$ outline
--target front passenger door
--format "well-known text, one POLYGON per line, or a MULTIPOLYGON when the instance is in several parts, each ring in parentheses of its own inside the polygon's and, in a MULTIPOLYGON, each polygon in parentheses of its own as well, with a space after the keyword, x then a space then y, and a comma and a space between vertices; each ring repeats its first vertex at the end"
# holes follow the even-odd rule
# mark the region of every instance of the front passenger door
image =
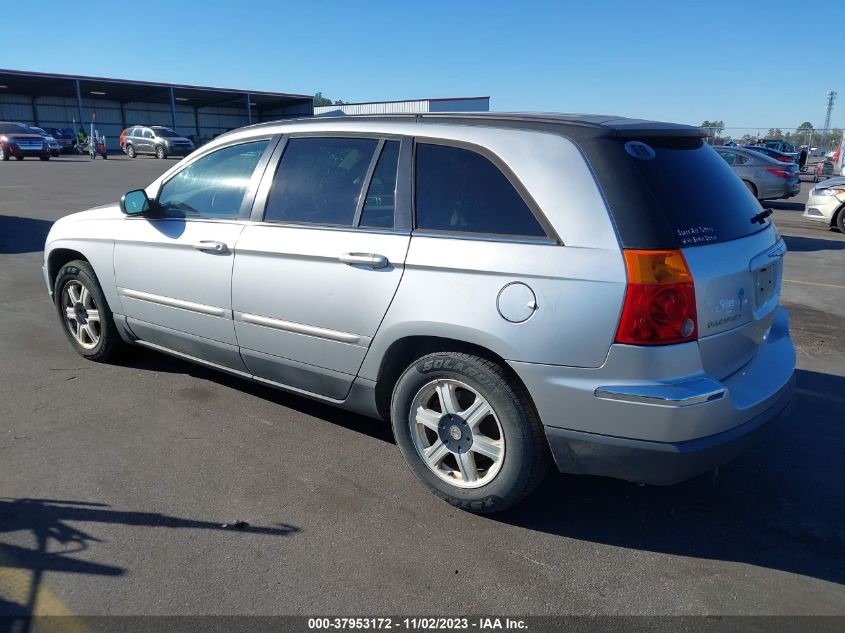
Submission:
POLYGON ((245 371, 237 347, 231 311, 231 280, 235 243, 242 231, 262 172, 270 153, 270 139, 264 139, 230 145, 208 153, 191 162, 162 185, 157 200, 163 211, 159 216, 126 217, 115 245, 114 264, 119 296, 129 326, 137 337, 143 341, 240 371, 245 371))

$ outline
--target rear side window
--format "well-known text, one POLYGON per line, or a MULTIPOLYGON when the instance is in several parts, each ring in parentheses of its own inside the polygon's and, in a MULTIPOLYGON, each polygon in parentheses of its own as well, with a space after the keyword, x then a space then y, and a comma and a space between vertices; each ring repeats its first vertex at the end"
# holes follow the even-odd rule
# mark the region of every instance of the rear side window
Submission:
POLYGON ((266 206, 265 221, 307 223, 351 227, 371 160, 378 144, 378 140, 355 138, 293 138, 289 142, 280 161, 266 206))
MULTIPOLYGON (((736 154, 732 152, 721 156, 698 137, 654 137, 630 141, 616 140, 619 162, 617 167, 634 171, 641 186, 627 188, 623 198, 614 202, 612 209, 625 241, 625 230, 632 223, 649 222, 674 243, 670 247, 682 247, 721 242, 741 238, 761 230, 765 225, 751 222, 751 218, 761 211, 761 206, 726 161, 732 155, 736 160, 736 154)), ((626 243, 626 247, 637 247, 626 243)))
POLYGON ((421 143, 416 145, 415 164, 415 189, 416 229, 511 236, 545 237, 545 232, 525 202, 507 178, 490 160, 474 151, 448 146, 421 143))

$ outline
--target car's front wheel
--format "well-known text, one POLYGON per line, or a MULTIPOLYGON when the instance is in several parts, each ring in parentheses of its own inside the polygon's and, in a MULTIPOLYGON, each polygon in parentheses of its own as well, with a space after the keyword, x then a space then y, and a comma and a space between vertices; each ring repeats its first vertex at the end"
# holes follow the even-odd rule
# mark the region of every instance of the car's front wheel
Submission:
POLYGON ((167 156, 166 152, 163 146, 159 145, 156 149, 155 154, 158 159, 165 159, 167 156))
POLYGON ((499 512, 519 502, 543 480, 549 463, 549 452, 541 424, 523 388, 497 364, 474 355, 454 352, 437 352, 418 359, 407 368, 396 384, 391 403, 391 418, 396 441, 410 469, 434 494, 460 508, 477 513, 499 512))
POLYGON ((65 333, 75 350, 83 357, 98 362, 107 362, 114 359, 123 347, 123 343, 117 330, 110 310, 93 269, 87 261, 75 260, 64 265, 57 275, 54 286, 54 296, 59 317, 65 333))

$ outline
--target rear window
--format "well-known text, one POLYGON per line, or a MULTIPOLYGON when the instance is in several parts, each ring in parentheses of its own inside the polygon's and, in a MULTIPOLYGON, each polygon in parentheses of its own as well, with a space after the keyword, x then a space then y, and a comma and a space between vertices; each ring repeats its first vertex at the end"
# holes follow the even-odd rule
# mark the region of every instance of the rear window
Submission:
POLYGON ((618 189, 625 180, 631 184, 610 205, 623 239, 623 245, 630 248, 674 248, 716 243, 742 238, 761 230, 766 224, 752 223, 750 219, 761 211, 761 206, 723 157, 697 137, 648 137, 634 140, 615 139, 617 160, 614 165, 629 171, 613 186, 618 189), (645 231, 638 224, 650 224, 645 231))

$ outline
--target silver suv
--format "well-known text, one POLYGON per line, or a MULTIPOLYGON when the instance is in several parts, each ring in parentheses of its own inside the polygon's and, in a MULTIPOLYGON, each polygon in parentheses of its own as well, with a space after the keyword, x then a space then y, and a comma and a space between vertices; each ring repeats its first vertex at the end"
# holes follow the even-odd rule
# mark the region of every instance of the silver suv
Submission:
POLYGON ((185 157, 195 149, 193 142, 189 139, 180 135, 170 128, 162 126, 134 126, 127 129, 122 150, 132 159, 138 155, 145 154, 153 155, 157 158, 162 159, 172 156, 185 157))
POLYGON ((477 512, 497 512, 517 502, 540 482, 552 461, 561 472, 602 475, 646 483, 671 484, 715 467, 744 449, 786 407, 792 394, 795 357, 785 310, 778 306, 785 246, 771 220, 742 182, 692 127, 608 117, 453 114, 338 118, 262 124, 226 133, 165 173, 145 190, 129 191, 118 204, 64 217, 55 223, 47 239, 43 274, 72 347, 89 360, 111 361, 125 343, 136 344, 389 421, 408 467, 432 492, 458 507, 477 512))

